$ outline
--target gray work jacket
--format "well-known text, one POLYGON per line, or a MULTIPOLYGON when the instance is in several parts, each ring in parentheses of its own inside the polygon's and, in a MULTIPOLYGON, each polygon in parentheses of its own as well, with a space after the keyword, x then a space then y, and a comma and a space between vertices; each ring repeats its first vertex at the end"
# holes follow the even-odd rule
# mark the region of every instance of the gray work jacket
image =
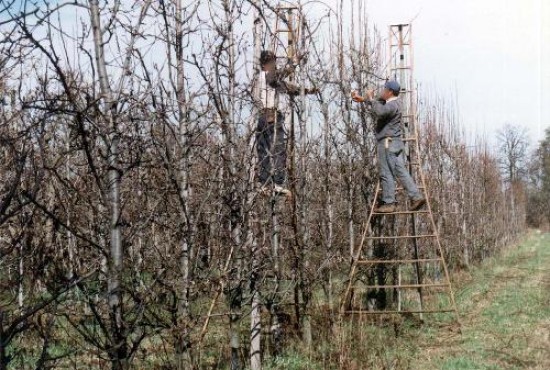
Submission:
POLYGON ((401 101, 397 99, 387 103, 376 100, 371 100, 367 101, 369 109, 374 116, 376 121, 375 126, 376 139, 381 140, 387 137, 397 138, 401 138, 402 134, 402 129, 401 122, 402 116, 401 101))

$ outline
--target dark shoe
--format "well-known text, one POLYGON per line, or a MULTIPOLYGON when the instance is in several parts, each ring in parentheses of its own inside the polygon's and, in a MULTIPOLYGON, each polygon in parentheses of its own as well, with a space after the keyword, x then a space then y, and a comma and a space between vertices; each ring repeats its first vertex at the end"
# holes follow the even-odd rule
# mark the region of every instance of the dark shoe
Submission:
POLYGON ((426 203, 426 199, 422 198, 420 199, 411 201, 410 207, 410 211, 416 211, 422 208, 426 203))
POLYGON ((268 197, 273 195, 283 197, 287 199, 291 199, 292 197, 292 193, 290 190, 278 185, 271 186, 266 184, 266 185, 261 186, 258 191, 262 196, 264 196, 268 197))
POLYGON ((393 204, 384 204, 375 208, 374 211, 374 212, 379 213, 390 213, 395 212, 396 208, 395 204, 391 203, 393 204))

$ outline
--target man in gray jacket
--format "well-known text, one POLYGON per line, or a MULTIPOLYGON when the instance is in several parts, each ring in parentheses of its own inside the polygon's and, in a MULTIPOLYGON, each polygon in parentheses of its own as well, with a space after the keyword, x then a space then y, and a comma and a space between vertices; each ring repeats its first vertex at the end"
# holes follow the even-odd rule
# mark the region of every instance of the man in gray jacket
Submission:
POLYGON ((368 90, 365 98, 352 91, 352 99, 356 102, 366 102, 369 110, 375 117, 375 136, 377 140, 378 163, 382 188, 382 203, 374 211, 381 213, 390 213, 396 211, 395 185, 396 177, 401 182, 411 200, 410 210, 415 211, 421 208, 426 202, 405 166, 404 153, 405 146, 402 140, 402 125, 401 121, 402 115, 401 102, 398 98, 400 87, 396 81, 387 81, 379 100, 374 100, 374 90, 368 90))

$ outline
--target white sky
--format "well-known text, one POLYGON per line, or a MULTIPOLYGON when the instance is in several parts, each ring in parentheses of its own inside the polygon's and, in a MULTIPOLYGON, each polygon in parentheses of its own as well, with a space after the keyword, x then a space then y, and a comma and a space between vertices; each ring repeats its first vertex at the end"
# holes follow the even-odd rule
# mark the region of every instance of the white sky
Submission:
POLYGON ((492 142, 492 137, 506 122, 526 128, 532 140, 541 140, 545 128, 550 126, 550 0, 540 0, 365 0, 371 22, 384 32, 388 24, 413 22, 415 65, 415 78, 425 88, 450 96, 456 94, 458 98, 460 119, 468 137, 477 134, 484 135, 492 142))
MULTIPOLYGON (((460 119, 467 136, 481 135, 487 137, 491 143, 496 131, 508 123, 525 127, 533 141, 541 139, 545 128, 550 126, 550 0, 352 0, 366 4, 370 24, 375 26, 385 35, 389 24, 413 22, 413 29, 415 48, 415 77, 424 90, 435 91, 451 100, 457 94, 460 119)), ((336 0, 325 0, 326 4, 336 6, 336 0)), ((75 27, 76 17, 68 21, 75 27)), ((327 8, 319 5, 319 10, 327 8)))

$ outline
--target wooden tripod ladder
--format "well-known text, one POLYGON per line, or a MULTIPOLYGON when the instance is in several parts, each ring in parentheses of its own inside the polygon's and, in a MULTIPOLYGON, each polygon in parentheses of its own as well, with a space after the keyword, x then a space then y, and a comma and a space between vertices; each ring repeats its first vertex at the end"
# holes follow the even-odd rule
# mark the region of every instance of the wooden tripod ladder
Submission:
POLYGON ((359 243, 353 253, 349 277, 340 306, 340 316, 352 315, 395 314, 419 314, 421 320, 424 313, 452 313, 458 324, 458 315, 448 269, 433 214, 421 162, 416 110, 416 91, 413 78, 412 30, 410 23, 389 26, 389 76, 400 83, 402 89, 398 98, 402 100, 404 135, 409 171, 415 180, 427 202, 424 209, 412 211, 402 206, 406 201, 406 194, 402 187, 397 187, 397 196, 404 199, 393 213, 376 213, 375 204, 381 193, 380 181, 376 186, 374 199, 359 243), (376 249, 386 251, 391 250, 395 251, 393 255, 372 258, 376 249), (390 309, 386 303, 386 295, 393 291, 393 301, 390 309), (391 284, 386 283, 384 275, 390 269, 393 280, 391 284), (380 296, 380 292, 384 298, 384 308, 373 297, 380 296), (439 291, 438 295, 427 295, 435 291, 439 291))

